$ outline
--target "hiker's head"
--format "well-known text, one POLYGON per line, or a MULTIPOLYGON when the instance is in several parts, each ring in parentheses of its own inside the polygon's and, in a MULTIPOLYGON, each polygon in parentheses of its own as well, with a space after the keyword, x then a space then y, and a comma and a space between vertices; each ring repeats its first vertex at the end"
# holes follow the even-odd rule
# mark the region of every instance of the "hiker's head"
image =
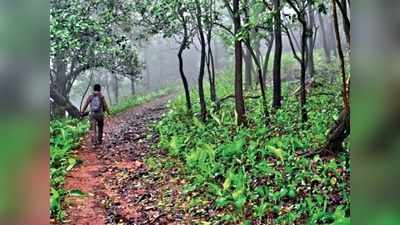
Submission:
POLYGON ((96 92, 100 92, 101 90, 101 85, 100 84, 96 84, 93 86, 93 90, 96 92))

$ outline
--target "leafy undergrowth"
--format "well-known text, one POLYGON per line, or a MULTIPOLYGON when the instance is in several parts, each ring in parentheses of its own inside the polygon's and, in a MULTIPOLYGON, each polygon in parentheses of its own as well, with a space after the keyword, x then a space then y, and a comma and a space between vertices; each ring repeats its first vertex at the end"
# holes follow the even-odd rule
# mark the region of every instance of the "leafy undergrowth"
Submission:
POLYGON ((71 151, 79 146, 80 138, 85 134, 89 127, 88 121, 80 121, 76 119, 66 119, 64 120, 56 120, 50 121, 50 183, 51 187, 50 206, 51 214, 53 218, 61 219, 65 216, 63 211, 61 208, 61 204, 67 192, 63 187, 64 182, 64 178, 68 171, 72 169, 75 165, 79 163, 79 160, 72 156, 71 151))
MULTIPOLYGON (((64 219, 65 215, 63 208, 63 204, 66 194, 77 195, 83 194, 78 190, 64 190, 64 179, 67 172, 80 163, 80 160, 73 156, 72 151, 73 150, 78 148, 83 137, 89 129, 89 123, 87 119, 83 120, 71 119, 63 119, 61 120, 54 120, 50 121, 50 183, 51 187, 50 204, 50 211, 52 219, 60 221, 64 219)), ((145 95, 129 97, 125 99, 115 106, 112 106, 110 110, 113 115, 124 111, 130 108, 144 103, 152 99, 168 94, 170 91, 168 88, 145 95)))
MULTIPOLYGON (((299 99, 291 93, 297 87, 285 85, 283 108, 271 114, 270 123, 265 122, 262 115, 261 99, 246 99, 246 107, 249 124, 248 128, 236 127, 233 99, 225 101, 218 111, 211 111, 207 122, 203 123, 194 117, 186 116, 184 96, 179 96, 170 105, 170 110, 156 127, 160 136, 159 145, 168 151, 170 156, 181 161, 184 165, 185 175, 188 181, 184 187, 186 205, 198 224, 349 224, 350 180, 349 153, 346 145, 346 151, 334 157, 322 158, 317 155, 311 158, 303 157, 301 153, 317 150, 323 144, 330 126, 337 117, 341 109, 340 82, 330 83, 322 78, 316 79, 322 86, 313 88, 308 95, 307 106, 309 121, 303 125, 300 121, 299 99)), ((232 81, 221 79, 218 84, 218 97, 232 94, 232 81)), ((254 90, 248 95, 256 95, 254 90)), ((196 104, 194 112, 199 112, 196 104)))

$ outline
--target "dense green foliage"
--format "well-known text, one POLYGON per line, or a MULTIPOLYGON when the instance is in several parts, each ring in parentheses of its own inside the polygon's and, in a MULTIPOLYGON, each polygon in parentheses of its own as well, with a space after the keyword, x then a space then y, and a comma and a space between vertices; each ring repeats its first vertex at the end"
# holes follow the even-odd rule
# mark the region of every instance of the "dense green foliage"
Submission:
POLYGON ((79 146, 80 138, 85 134, 89 127, 88 121, 81 121, 74 119, 67 119, 63 120, 58 120, 50 121, 50 178, 51 192, 50 203, 51 215, 55 218, 61 219, 65 216, 61 208, 61 203, 67 193, 63 188, 65 174, 74 167, 79 161, 79 160, 72 156, 71 151, 79 146))
MULTIPOLYGON (((218 111, 213 110, 206 124, 186 115, 184 97, 180 96, 170 105, 171 109, 157 127, 160 137, 160 146, 168 150, 170 155, 181 160, 185 166, 185 170, 190 181, 184 188, 190 198, 191 211, 196 213, 196 208, 204 208, 211 203, 211 208, 218 212, 217 216, 207 219, 210 222, 225 221, 230 224, 234 223, 251 224, 251 220, 265 224, 268 218, 279 224, 294 224, 295 222, 303 224, 349 224, 349 219, 344 217, 349 214, 349 155, 347 151, 331 158, 322 158, 318 155, 310 158, 300 155, 301 152, 317 150, 324 143, 329 127, 341 110, 340 80, 330 84, 327 78, 319 76, 316 81, 322 85, 311 90, 307 107, 309 118, 308 123, 301 123, 299 101, 292 93, 297 85, 284 85, 284 106, 270 117, 270 123, 266 123, 263 118, 261 99, 246 99, 246 107, 250 125, 246 127, 237 127, 235 122, 234 103, 232 99, 224 101, 218 111)), ((232 81, 225 78, 233 76, 229 73, 220 76, 218 90, 219 97, 232 94, 232 81)), ((268 95, 268 100, 271 101, 272 96, 268 95)), ((195 111, 199 110, 195 104, 195 111)))
MULTIPOLYGON (((65 190, 63 186, 65 176, 69 170, 70 170, 81 161, 72 155, 72 150, 78 148, 83 135, 89 130, 89 123, 87 119, 82 120, 72 119, 65 119, 63 120, 54 120, 50 121, 50 181, 51 189, 50 206, 51 216, 54 218, 59 220, 64 218, 63 201, 67 194, 78 195, 84 194, 77 190, 65 190)), ((166 95, 169 91, 167 88, 162 90, 141 96, 132 96, 127 98, 111 108, 110 110, 113 115, 124 111, 130 108, 146 102, 159 96, 166 95)))

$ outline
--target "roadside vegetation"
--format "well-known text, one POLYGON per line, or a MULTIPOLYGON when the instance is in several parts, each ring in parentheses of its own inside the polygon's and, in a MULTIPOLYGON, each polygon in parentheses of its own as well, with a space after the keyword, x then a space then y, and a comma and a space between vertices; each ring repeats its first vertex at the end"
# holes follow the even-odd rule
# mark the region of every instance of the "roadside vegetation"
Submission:
MULTIPOLYGON (((298 97, 295 92, 299 84, 290 82, 283 86, 284 103, 281 109, 271 113, 269 121, 264 119, 261 98, 247 99, 248 127, 237 127, 233 99, 228 99, 217 104, 210 104, 210 117, 205 124, 186 113, 184 96, 180 95, 170 106, 170 111, 157 126, 160 137, 159 146, 169 151, 171 159, 166 165, 174 164, 178 158, 179 165, 183 164, 184 170, 183 176, 189 180, 183 188, 189 202, 184 203, 198 220, 217 224, 222 221, 229 224, 267 224, 273 221, 277 224, 349 224, 350 200, 350 172, 348 147, 345 143, 345 150, 335 157, 324 157, 314 153, 323 147, 331 125, 329 121, 336 120, 341 108, 340 80, 336 78, 332 79, 328 73, 332 72, 333 64, 329 69, 326 65, 317 67, 319 75, 315 77, 315 86, 308 89, 308 112, 309 118, 306 123, 302 122, 298 97)), ((224 97, 232 94, 232 72, 218 76, 218 96, 224 97)), ((194 112, 199 112, 199 106, 194 104, 194 112)), ((268 102, 272 101, 272 96, 268 95, 268 102)), ((250 97, 251 92, 244 95, 250 97)))

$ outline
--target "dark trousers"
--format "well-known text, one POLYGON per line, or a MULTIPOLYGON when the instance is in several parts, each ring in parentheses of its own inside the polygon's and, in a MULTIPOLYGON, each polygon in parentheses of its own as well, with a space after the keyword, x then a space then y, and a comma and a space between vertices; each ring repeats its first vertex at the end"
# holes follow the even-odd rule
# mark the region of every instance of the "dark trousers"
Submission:
POLYGON ((102 143, 103 130, 104 124, 104 114, 102 113, 91 113, 90 118, 90 122, 92 134, 92 143, 96 143, 98 144, 102 143), (96 124, 98 129, 99 130, 94 130, 96 129, 96 124))

